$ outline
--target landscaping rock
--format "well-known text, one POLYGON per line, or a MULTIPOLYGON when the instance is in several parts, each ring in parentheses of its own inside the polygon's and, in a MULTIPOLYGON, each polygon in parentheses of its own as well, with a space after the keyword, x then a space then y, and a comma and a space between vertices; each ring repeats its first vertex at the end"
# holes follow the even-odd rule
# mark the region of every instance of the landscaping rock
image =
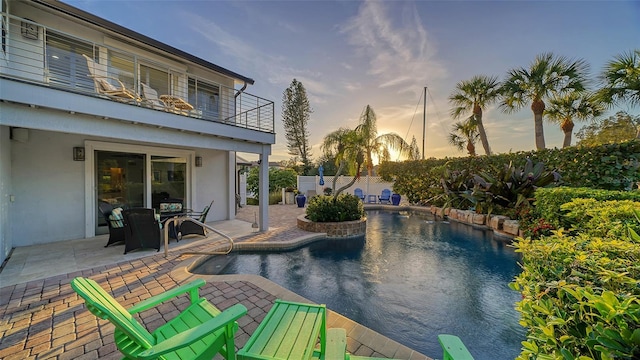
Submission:
POLYGON ((503 225, 503 231, 508 234, 516 236, 519 234, 519 222, 516 220, 504 220, 503 225))

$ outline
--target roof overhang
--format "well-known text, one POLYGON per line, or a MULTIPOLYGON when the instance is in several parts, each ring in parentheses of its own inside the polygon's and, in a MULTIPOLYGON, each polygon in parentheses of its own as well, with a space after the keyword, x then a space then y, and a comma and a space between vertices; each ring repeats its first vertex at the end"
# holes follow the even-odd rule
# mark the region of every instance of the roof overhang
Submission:
POLYGON ((254 80, 190 54, 171 46, 139 33, 97 16, 57 0, 32 0, 33 2, 52 10, 62 13, 74 18, 108 30, 119 35, 139 42, 156 49, 173 55, 230 77, 239 83, 254 84, 254 80))

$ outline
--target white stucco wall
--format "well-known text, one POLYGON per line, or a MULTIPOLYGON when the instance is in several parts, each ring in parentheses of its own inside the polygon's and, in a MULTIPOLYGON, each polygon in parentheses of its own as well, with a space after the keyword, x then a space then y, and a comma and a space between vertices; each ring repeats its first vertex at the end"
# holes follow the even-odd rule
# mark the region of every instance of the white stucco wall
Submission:
POLYGON ((203 167, 195 167, 195 173, 196 183, 192 207, 196 211, 201 211, 214 199, 214 204, 208 214, 207 221, 228 220, 228 212, 227 212, 229 197, 227 190, 229 184, 227 176, 228 166, 228 157, 226 151, 208 150, 196 150, 196 155, 203 158, 203 167))
POLYGON ((9 225, 11 208, 10 197, 12 189, 11 174, 11 158, 10 131, 9 127, 4 126, 0 126, 0 264, 4 261, 8 255, 12 247, 11 236, 11 230, 9 225))
POLYGON ((83 146, 83 138, 78 135, 40 131, 30 129, 27 143, 11 141, 11 172, 14 201, 11 205, 11 213, 10 230, 13 235, 13 246, 24 246, 84 237, 85 221, 84 178, 84 162, 72 160, 72 146, 83 146))

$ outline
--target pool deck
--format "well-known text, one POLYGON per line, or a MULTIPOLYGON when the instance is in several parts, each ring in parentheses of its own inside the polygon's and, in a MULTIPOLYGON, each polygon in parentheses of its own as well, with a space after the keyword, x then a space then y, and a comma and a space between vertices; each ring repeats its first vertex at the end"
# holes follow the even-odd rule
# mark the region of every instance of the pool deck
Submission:
MULTIPOLYGON (((203 278, 208 283, 200 289, 200 294, 222 310, 240 302, 248 308, 248 314, 240 319, 235 343, 239 349, 244 345, 277 298, 288 300, 311 302, 257 275, 196 275, 189 272, 189 268, 203 259, 204 255, 192 255, 185 252, 209 252, 224 247, 223 237, 214 233, 205 238, 194 236, 169 244, 169 255, 151 250, 142 250, 123 255, 121 244, 105 248, 107 234, 93 238, 16 248, 0 273, 0 359, 120 359, 121 355, 114 346, 113 326, 104 320, 99 320, 85 309, 84 303, 72 290, 69 283, 76 276, 90 277, 98 282, 122 304, 126 307, 197 278, 203 278)), ((296 218, 305 211, 293 205, 272 205, 269 209, 270 229, 265 232, 254 232, 252 226, 257 207, 250 206, 240 209, 235 220, 208 223, 232 237, 239 248, 273 248, 311 242, 318 235, 297 229, 296 218)), ((354 355, 402 359, 429 360, 426 356, 385 337, 334 312, 328 311, 327 327, 344 327, 348 333, 347 350, 354 355)), ((142 313, 138 319, 149 329, 154 329, 179 312, 187 298, 183 296, 142 313)))

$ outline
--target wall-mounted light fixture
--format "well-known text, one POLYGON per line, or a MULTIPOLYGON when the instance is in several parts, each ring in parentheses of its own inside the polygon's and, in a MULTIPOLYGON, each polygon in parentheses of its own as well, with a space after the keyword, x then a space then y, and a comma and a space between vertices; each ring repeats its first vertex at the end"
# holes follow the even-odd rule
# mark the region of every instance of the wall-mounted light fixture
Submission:
POLYGON ((76 161, 85 161, 85 148, 83 147, 73 147, 73 160, 76 161))
POLYGON ((202 165, 202 157, 200 156, 196 156, 195 159, 195 166, 198 167, 202 167, 203 163, 202 165))

